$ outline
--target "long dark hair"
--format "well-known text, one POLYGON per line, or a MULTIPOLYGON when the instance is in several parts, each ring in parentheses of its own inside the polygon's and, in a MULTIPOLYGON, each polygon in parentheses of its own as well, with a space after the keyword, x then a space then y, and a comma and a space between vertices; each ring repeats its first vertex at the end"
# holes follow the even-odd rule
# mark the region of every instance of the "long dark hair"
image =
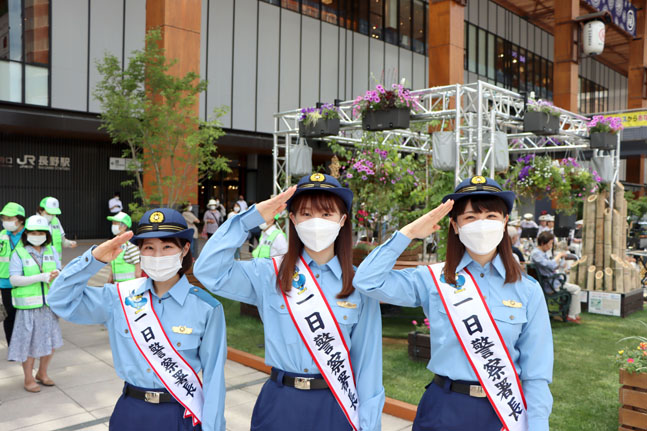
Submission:
MULTIPOLYGON (((352 282, 354 275, 354 269, 352 263, 352 220, 350 220, 346 206, 342 199, 331 193, 316 191, 302 193, 294 199, 289 210, 296 215, 303 207, 318 211, 338 211, 347 218, 334 243, 334 250, 342 270, 342 290, 337 294, 337 298, 346 298, 354 292, 352 282)), ((288 251, 285 255, 279 269, 278 282, 278 288, 286 293, 291 290, 295 267, 304 247, 291 220, 289 220, 289 238, 288 251)))
MULTIPOLYGON (((474 212, 498 212, 505 216, 508 212, 507 206, 503 200, 495 196, 481 195, 475 195, 474 197, 464 198, 457 201, 449 215, 452 220, 456 222, 459 215, 463 214, 468 203, 470 203, 474 212)), ((456 284, 456 269, 466 251, 465 247, 460 240, 458 235, 450 222, 449 229, 445 265, 443 270, 445 279, 449 284, 456 284)), ((505 283, 512 283, 521 280, 521 268, 513 256, 511 239, 504 228, 503 238, 497 247, 497 251, 502 260, 506 272, 505 283)))

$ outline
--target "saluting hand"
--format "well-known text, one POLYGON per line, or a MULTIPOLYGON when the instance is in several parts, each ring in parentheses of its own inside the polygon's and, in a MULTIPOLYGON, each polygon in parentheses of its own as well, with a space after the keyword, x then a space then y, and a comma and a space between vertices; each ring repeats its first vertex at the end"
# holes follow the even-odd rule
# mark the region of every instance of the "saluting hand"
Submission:
POLYGON ((104 242, 94 249, 92 252, 93 257, 101 262, 108 263, 117 258, 122 251, 121 246, 131 239, 134 234, 131 230, 123 233, 110 240, 104 242))
POLYGON ((450 199, 404 227, 399 231, 410 239, 423 239, 440 229, 439 222, 443 218, 450 212, 453 207, 454 201, 450 199))
POLYGON ((286 203, 295 192, 296 190, 296 186, 292 186, 285 191, 274 197, 264 201, 256 204, 256 208, 264 219, 266 223, 270 223, 274 216, 282 211, 286 208, 286 203))

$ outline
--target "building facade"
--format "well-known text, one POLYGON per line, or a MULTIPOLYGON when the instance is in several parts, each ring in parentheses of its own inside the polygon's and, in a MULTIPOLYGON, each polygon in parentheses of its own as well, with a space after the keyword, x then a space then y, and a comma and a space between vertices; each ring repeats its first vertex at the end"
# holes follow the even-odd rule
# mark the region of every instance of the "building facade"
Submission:
MULTIPOLYGON (((453 1, 395 0, 0 0, 0 195, 0 201, 16 200, 32 212, 42 196, 51 195, 61 198, 64 225, 70 236, 87 237, 104 236, 108 200, 116 189, 129 201, 132 192, 120 183, 128 178, 118 163, 123 151, 99 129, 101 108, 92 91, 100 78, 95 65, 108 51, 127 63, 130 52, 142 48, 146 29, 161 20, 172 27, 181 27, 177 20, 186 19, 186 32, 199 43, 199 57, 186 54, 181 46, 168 45, 168 55, 208 80, 208 88, 199 101, 199 115, 209 119, 215 107, 227 106, 230 112, 221 119, 227 135, 219 141, 220 152, 231 160, 232 173, 201 183, 195 180, 197 206, 203 209, 208 199, 215 196, 230 206, 241 193, 251 202, 262 200, 271 194, 273 113, 328 102, 351 99, 379 83, 388 85, 403 81, 414 90, 439 84, 438 79, 447 69, 446 79, 468 83, 480 79, 518 91, 534 92, 537 97, 554 100, 559 67, 550 15, 560 11, 542 11, 543 2, 513 2, 489 0, 453 1), (520 7, 522 3, 536 4, 533 14, 520 7), (70 165, 66 171, 60 166, 61 159, 70 165), (443 52, 446 36, 450 49, 443 52), (458 63, 460 74, 450 68, 458 63), (33 159, 31 168, 22 163, 33 159)), ((577 105, 567 108, 585 113, 627 109, 629 97, 629 66, 604 58, 580 58, 576 63, 577 105)), ((325 164, 331 156, 323 145, 314 144, 314 166, 325 164)))

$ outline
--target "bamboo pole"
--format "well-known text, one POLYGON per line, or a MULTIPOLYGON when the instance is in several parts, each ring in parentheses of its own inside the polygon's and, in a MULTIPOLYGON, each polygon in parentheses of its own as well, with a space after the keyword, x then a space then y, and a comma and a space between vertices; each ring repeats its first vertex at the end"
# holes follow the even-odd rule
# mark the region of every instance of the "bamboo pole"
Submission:
POLYGON ((612 266, 614 273, 614 291, 620 292, 624 292, 624 270, 625 264, 619 256, 612 253, 611 257, 612 261, 612 266))
POLYGON ((576 261, 570 267, 567 281, 573 284, 577 284, 578 278, 578 273, 580 265, 580 261, 576 261))
POLYGON ((603 288, 604 271, 600 270, 599 270, 595 272, 595 285, 594 290, 599 291, 605 290, 603 288))
MULTIPOLYGON (((610 257, 612 250, 612 240, 613 236, 612 227, 612 211, 609 207, 604 210, 604 218, 603 249, 603 260, 605 268, 610 266, 611 259, 610 257)), ((600 233, 597 234, 600 235, 600 233)))
POLYGON ((631 264, 627 263, 624 264, 623 273, 623 288, 622 292, 627 292, 631 291, 632 287, 632 279, 631 281, 632 276, 631 272, 632 269, 631 264))
POLYGON ((612 226, 612 254, 619 256, 624 252, 621 245, 622 237, 623 233, 622 228, 624 223, 618 210, 614 209, 613 211, 612 226))
POLYGON ((606 267, 604 270, 604 290, 607 291, 612 291, 614 290, 613 279, 614 272, 611 267, 606 267))
POLYGON ((603 253, 604 247, 604 219, 605 201, 607 193, 601 193, 599 197, 596 201, 595 231, 594 264, 598 267, 602 267, 604 263, 604 257, 603 253))
POLYGON ((596 269, 595 265, 590 265, 588 268, 586 286, 586 290, 594 290, 595 286, 595 275, 596 269))
POLYGON ((588 262, 592 264, 594 260, 595 232, 595 212, 596 206, 595 202, 600 197, 597 195, 591 195, 585 200, 584 207, 584 225, 582 249, 582 255, 588 257, 588 262))
POLYGON ((581 258, 578 262, 577 283, 575 283, 583 289, 586 289, 587 269, 587 268, 586 264, 588 260, 588 256, 584 255, 581 258))

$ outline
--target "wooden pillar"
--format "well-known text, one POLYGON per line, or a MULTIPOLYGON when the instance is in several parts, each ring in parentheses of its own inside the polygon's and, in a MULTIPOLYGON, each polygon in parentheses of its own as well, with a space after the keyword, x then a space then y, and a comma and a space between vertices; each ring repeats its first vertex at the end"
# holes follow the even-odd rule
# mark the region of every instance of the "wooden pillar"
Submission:
POLYGON ((554 2, 555 29, 554 34, 554 65, 553 92, 555 105, 573 112, 577 112, 578 90, 578 51, 576 43, 578 26, 573 21, 579 14, 579 0, 561 0, 554 2))
POLYGON ((429 87, 453 84, 463 83, 464 71, 464 32, 465 6, 460 1, 452 0, 436 0, 429 3, 429 29, 428 33, 429 77, 429 87))
MULTIPOLYGON (((178 61, 168 72, 175 76, 184 76, 189 72, 200 73, 200 42, 201 20, 201 0, 146 0, 146 30, 158 28, 161 32, 160 46, 165 50, 165 55, 168 60, 174 59, 178 61)), ((193 166, 186 178, 186 187, 180 201, 198 202, 198 175, 197 166, 193 166)), ((144 186, 147 191, 151 190, 152 175, 144 174, 144 186)), ((199 111, 199 100, 196 99, 194 109, 197 115, 199 111)), ((171 168, 167 165, 162 167, 169 172, 171 168)))
POLYGON ((647 7, 647 0, 640 0, 640 5, 635 5, 638 7, 636 21, 636 37, 630 41, 630 52, 628 72, 628 96, 627 105, 628 109, 642 108, 647 107, 647 100, 644 87, 645 73, 645 67, 647 67, 647 45, 645 38, 647 35, 647 23, 645 7, 647 7))
POLYGON ((638 184, 642 185, 645 184, 645 176, 644 167, 645 155, 638 156, 630 157, 627 159, 626 172, 626 181, 630 183, 638 184))

